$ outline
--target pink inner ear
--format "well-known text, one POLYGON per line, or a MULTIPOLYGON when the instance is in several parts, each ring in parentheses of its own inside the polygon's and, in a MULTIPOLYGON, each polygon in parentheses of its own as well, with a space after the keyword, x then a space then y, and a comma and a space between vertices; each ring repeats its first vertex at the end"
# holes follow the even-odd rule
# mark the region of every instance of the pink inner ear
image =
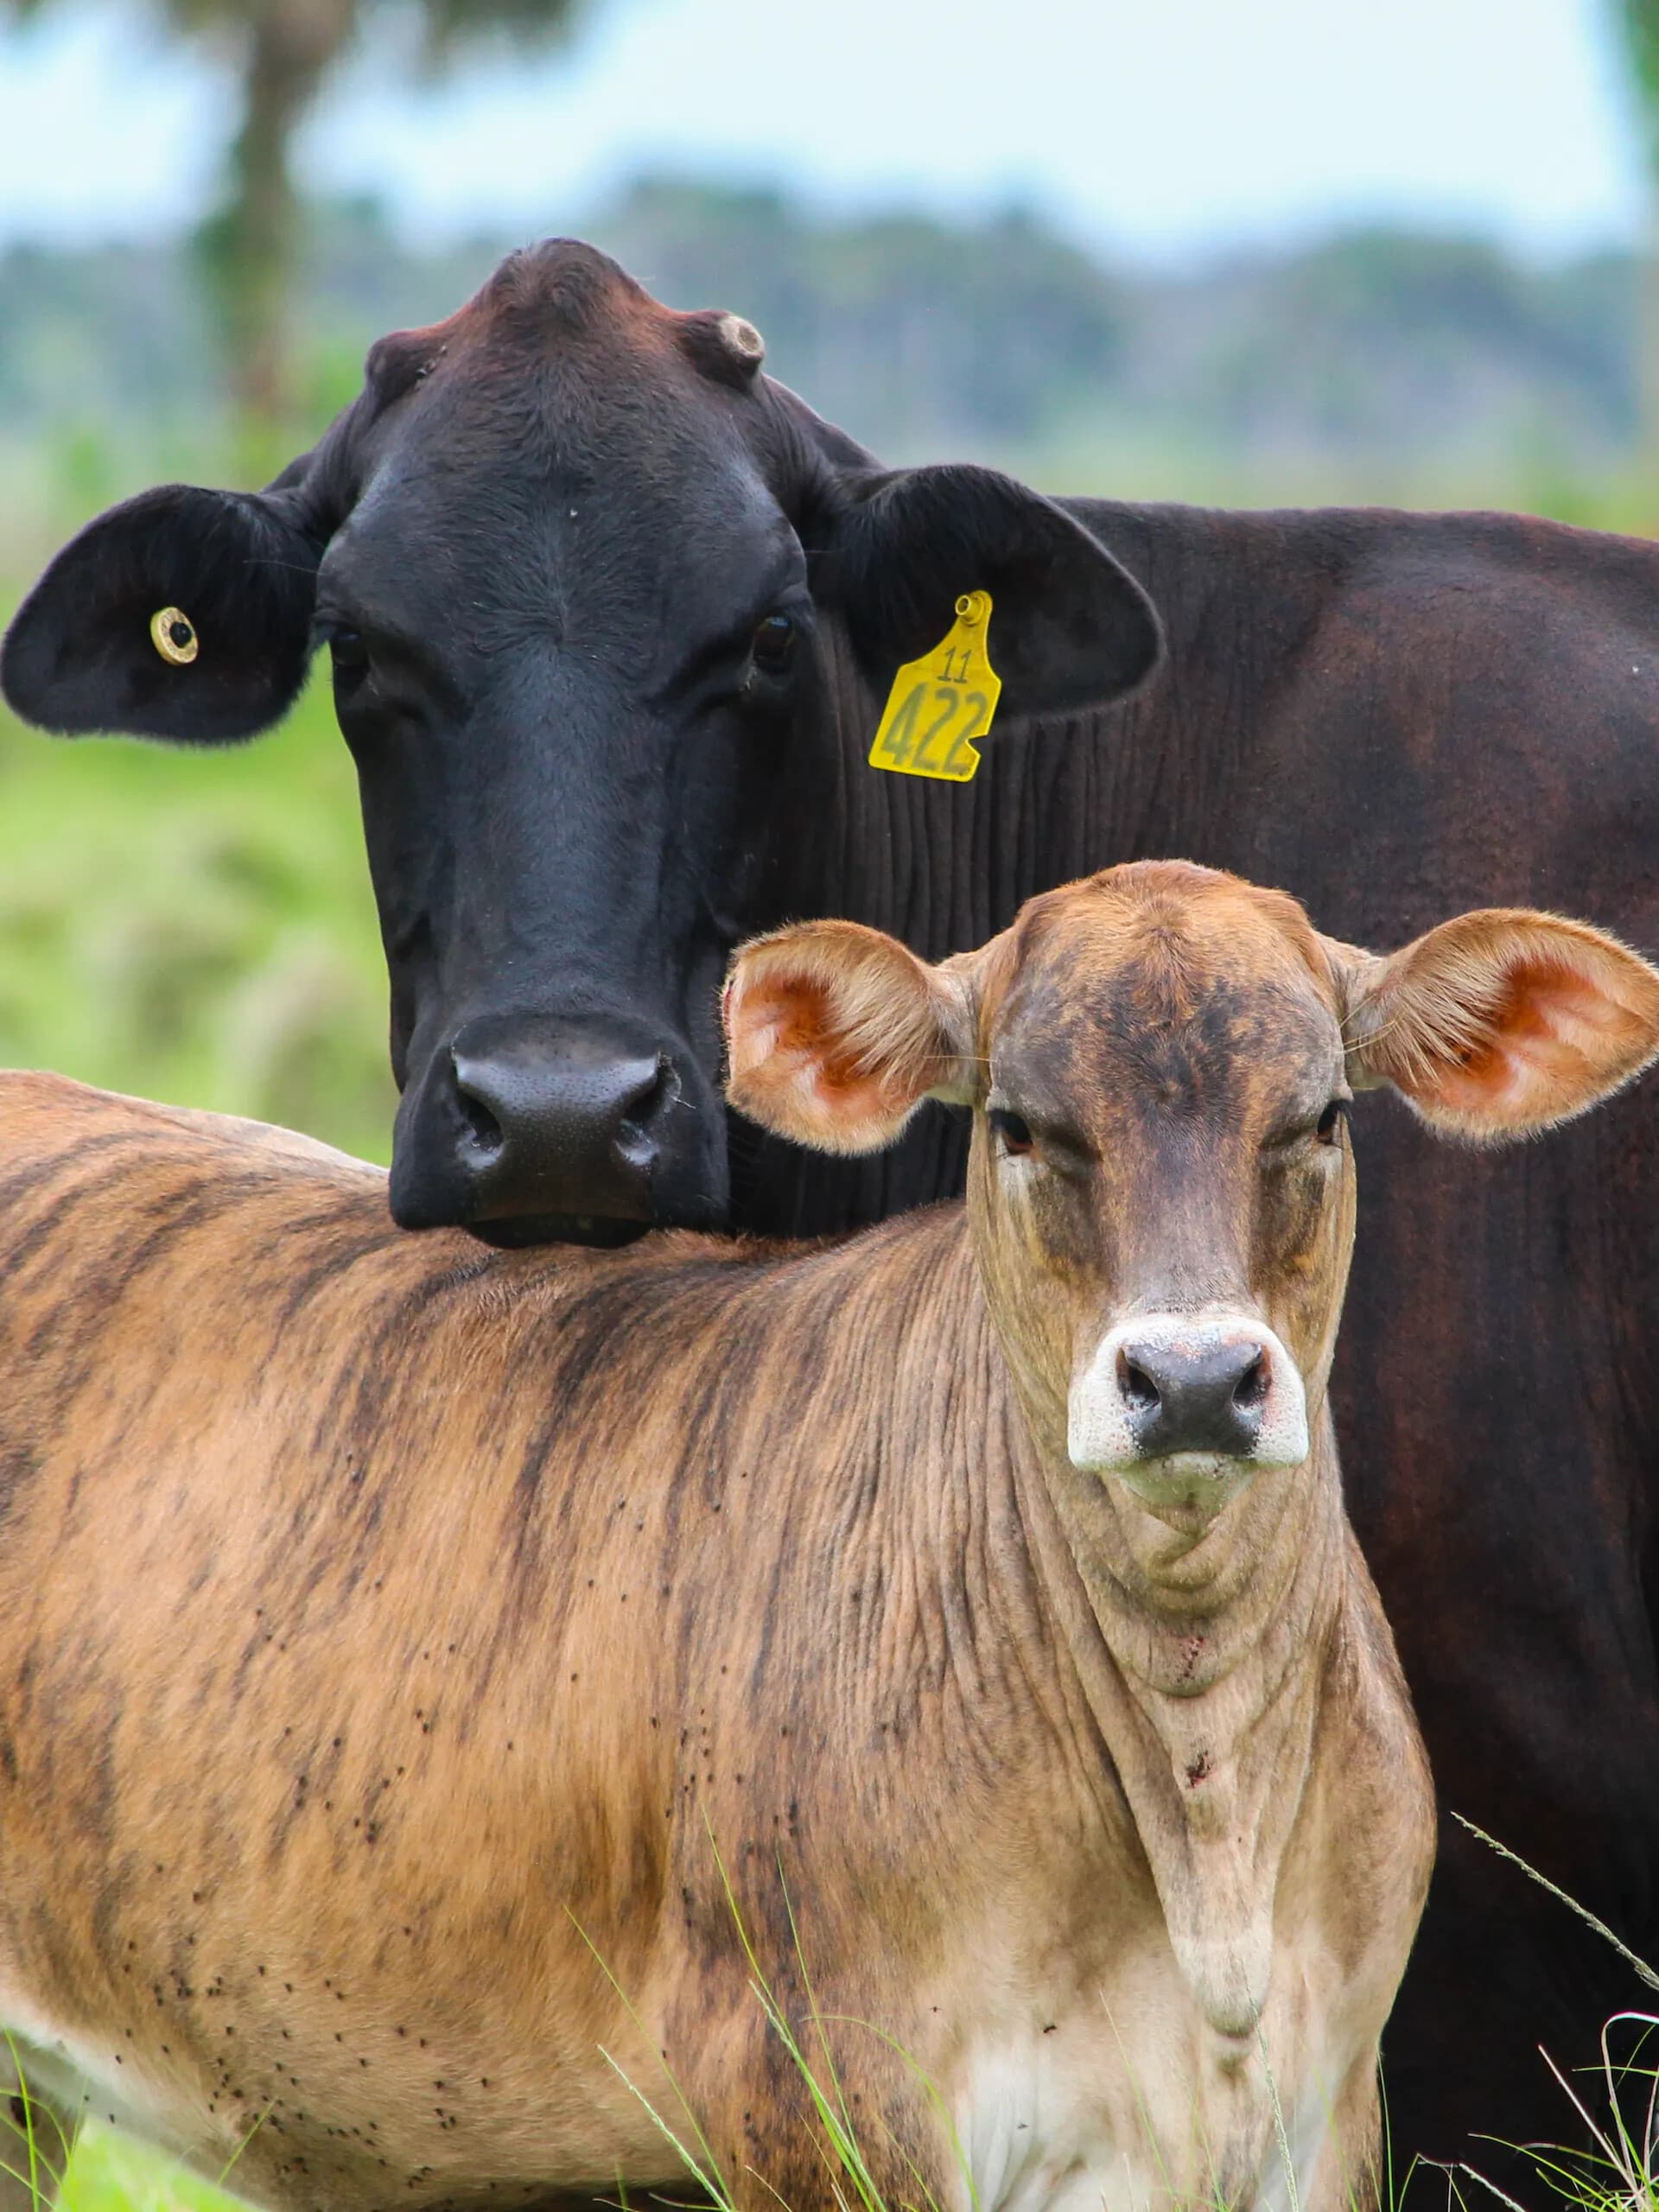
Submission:
POLYGON ((830 993, 821 984, 799 974, 765 975, 746 986, 735 1018, 741 1035, 730 1036, 731 1013, 728 1016, 734 1071, 753 1096, 792 1090, 797 1104, 812 1118, 835 1124, 856 1124, 904 1110, 906 1103, 895 1098, 880 1071, 871 1071, 847 1049, 835 1018, 830 993))
POLYGON ((1641 1027, 1630 1011, 1574 969, 1553 960, 1521 960, 1509 969, 1502 996, 1482 1021, 1479 1036, 1469 1047, 1443 1061, 1431 1085, 1441 1109, 1500 1125, 1533 1123, 1543 1113, 1570 1109, 1561 1093, 1580 1089, 1586 1071, 1616 1058, 1641 1027))

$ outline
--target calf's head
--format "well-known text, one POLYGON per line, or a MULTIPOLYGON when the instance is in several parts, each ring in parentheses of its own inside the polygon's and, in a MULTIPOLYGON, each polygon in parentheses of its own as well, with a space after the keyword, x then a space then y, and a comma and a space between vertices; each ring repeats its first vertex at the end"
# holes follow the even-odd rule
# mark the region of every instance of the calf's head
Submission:
POLYGON ((65 734, 109 729, 207 746, 251 735, 287 712, 318 640, 331 647, 337 714, 359 769, 370 861, 391 975, 392 1065, 402 1090, 390 1195, 404 1225, 464 1223, 496 1242, 620 1241, 652 1224, 715 1224, 728 1197, 715 999, 726 956, 756 918, 755 885, 774 855, 779 782, 834 722, 836 674, 857 666, 879 692, 899 664, 941 641, 964 589, 992 593, 1000 728, 1112 700, 1145 676, 1160 650, 1156 618, 1125 572, 1058 508, 992 471, 954 467, 889 473, 762 373, 760 335, 734 315, 668 311, 592 248, 556 240, 512 258, 448 321, 385 338, 369 354, 364 390, 315 448, 257 496, 168 486, 111 510, 60 554, 16 616, 0 658, 0 688, 23 717, 65 734))
POLYGON ((1034 1430, 1079 1469, 1116 1478, 1180 1526, 1211 1516, 1263 1468, 1300 1465, 1324 1399, 1353 1238, 1355 1188, 1347 1120, 1355 1091, 1391 1085, 1432 1128, 1479 1143, 1517 1139, 1581 1111, 1630 1078, 1659 1052, 1659 972, 1597 931, 1540 913, 1491 910, 1449 921, 1394 955, 1379 957, 1320 936, 1290 898, 1185 863, 1143 863, 1114 869, 1034 899, 984 949, 931 968, 880 932, 836 921, 789 928, 742 950, 724 1001, 734 1103, 780 1133, 821 1149, 861 1152, 891 1142, 925 1096, 974 1108, 969 1215, 992 1312, 1034 1430))

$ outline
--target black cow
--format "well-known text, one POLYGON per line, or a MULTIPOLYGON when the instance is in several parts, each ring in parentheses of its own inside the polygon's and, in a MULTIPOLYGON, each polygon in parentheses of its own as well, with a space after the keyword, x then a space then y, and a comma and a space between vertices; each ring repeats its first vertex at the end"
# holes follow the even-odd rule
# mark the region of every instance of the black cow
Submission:
MULTIPOLYGON (((294 697, 315 637, 331 643, 340 722, 357 759, 391 975, 399 1113, 391 1203, 403 1223, 463 1222, 494 1241, 622 1240, 652 1220, 817 1232, 868 1220, 957 1186, 965 1135, 940 1109, 877 1161, 809 1160, 727 1131, 718 1105, 715 978, 733 939, 793 913, 841 912, 901 935, 929 958, 984 940, 1032 893, 1116 860, 1173 852, 1292 887, 1337 931, 1405 940, 1458 901, 1560 904, 1659 945, 1659 884, 1649 858, 1659 771, 1659 550, 1526 519, 1358 512, 1247 516, 1041 499, 989 471, 948 467, 892 474, 760 372, 760 339, 734 316, 670 314, 592 250, 561 241, 515 257, 450 321, 376 346, 363 392, 315 448, 257 497, 170 486, 112 510, 65 550, 16 618, 0 671, 16 709, 44 725, 220 741, 262 728, 294 697), (1006 688, 977 779, 963 786, 877 772, 865 760, 894 665, 942 639, 958 593, 991 593, 990 654, 1006 688)), ((1659 1948, 1659 1682, 1648 1582, 1659 1564, 1659 1130, 1632 1098, 1553 1145, 1510 1155, 1475 1187, 1399 1115, 1367 1128, 1369 1219, 1338 1382, 1353 1513, 1395 1626, 1446 1807, 1469 1813, 1645 1948, 1659 1948)), ((1445 1821, 1433 1898, 1388 2047, 1395 2150, 1465 2151, 1471 2127, 1519 2138, 1567 2126, 1532 2046, 1580 2061, 1630 1987, 1610 1951, 1445 1821)))

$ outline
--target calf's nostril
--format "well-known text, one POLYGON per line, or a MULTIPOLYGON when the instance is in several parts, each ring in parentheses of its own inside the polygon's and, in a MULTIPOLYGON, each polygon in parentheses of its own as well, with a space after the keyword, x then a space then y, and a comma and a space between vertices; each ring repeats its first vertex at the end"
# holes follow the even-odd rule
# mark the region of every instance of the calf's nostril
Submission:
POLYGON ((1252 1412, 1260 1408, 1268 1396, 1270 1382, 1270 1374, 1267 1356, 1264 1352, 1258 1354, 1240 1378, 1232 1393, 1232 1403, 1243 1411, 1252 1412))
POLYGON ((1159 1390, 1145 1370, 1128 1356, 1126 1351, 1120 1350, 1117 1363, 1117 1377, 1121 1395, 1132 1412, 1147 1413, 1155 1410, 1161 1402, 1159 1390))

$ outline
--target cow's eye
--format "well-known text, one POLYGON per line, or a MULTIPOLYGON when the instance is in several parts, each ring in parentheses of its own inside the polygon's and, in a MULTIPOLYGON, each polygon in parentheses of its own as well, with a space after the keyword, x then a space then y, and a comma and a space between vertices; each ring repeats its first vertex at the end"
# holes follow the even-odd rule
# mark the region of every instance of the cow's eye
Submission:
POLYGON ((789 668, 794 653, 798 626, 792 618, 781 613, 766 616, 757 626, 750 647, 754 665, 769 675, 780 675, 789 668))
POLYGON ((1027 1122, 1020 1116, 1009 1110, 999 1108, 991 1109, 988 1116, 989 1123, 1005 1156, 1019 1158, 1030 1155, 1034 1148, 1034 1137, 1027 1122))
POLYGON ((347 628, 331 632, 328 640, 334 670, 337 676, 354 677, 367 667, 368 651, 361 633, 355 630, 347 628))
POLYGON ((1349 1101, 1336 1097, 1326 1105, 1315 1127, 1315 1134, 1318 1142, 1326 1146, 1340 1145, 1342 1124, 1346 1116, 1349 1101))

